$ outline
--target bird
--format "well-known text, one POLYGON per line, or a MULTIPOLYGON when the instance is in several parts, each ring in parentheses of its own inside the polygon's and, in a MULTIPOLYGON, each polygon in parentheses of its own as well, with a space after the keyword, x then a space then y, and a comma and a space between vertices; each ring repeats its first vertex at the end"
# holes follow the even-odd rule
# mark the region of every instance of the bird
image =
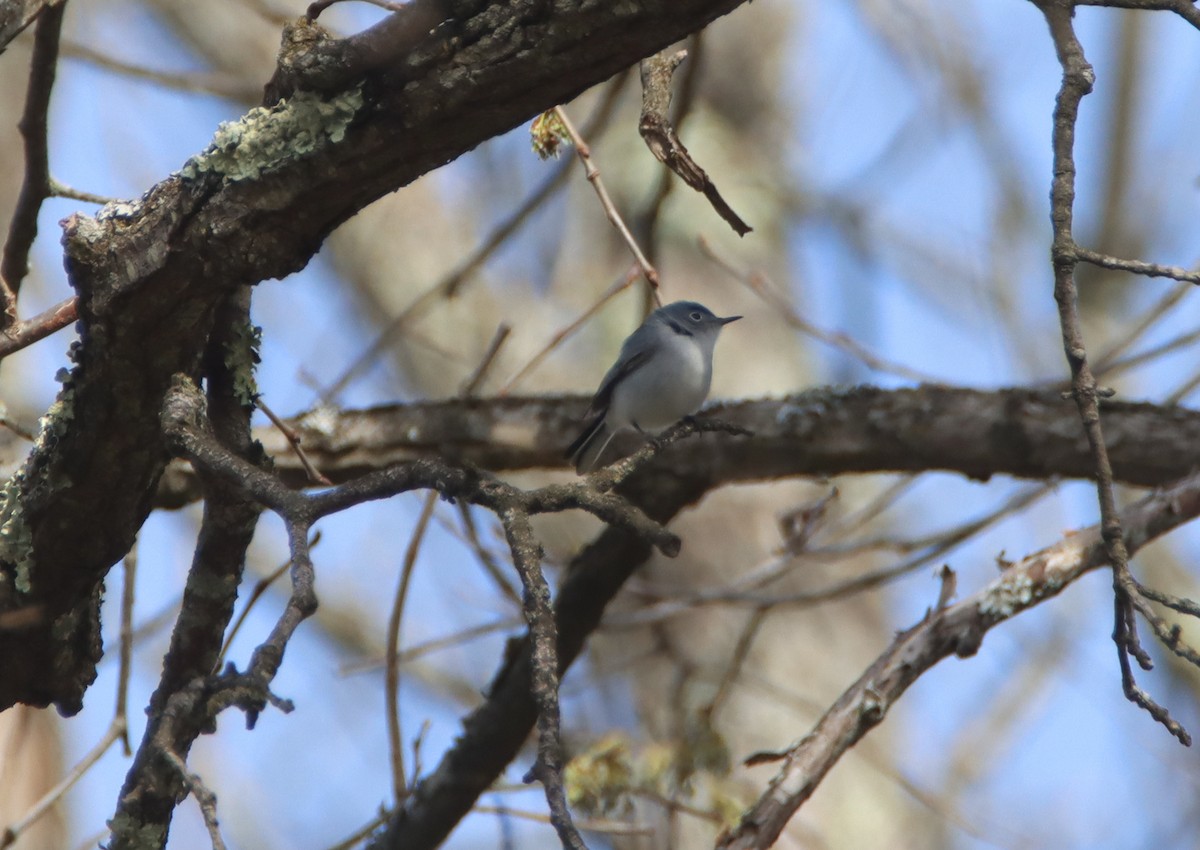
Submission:
POLYGON ((577 473, 584 474, 595 469, 608 444, 620 430, 629 426, 642 433, 662 429, 695 412, 704 402, 710 389, 714 348, 721 328, 742 316, 718 317, 703 305, 693 301, 678 301, 655 310, 624 342, 617 360, 608 371, 593 398, 585 418, 594 417, 567 450, 566 455, 575 465, 577 473))

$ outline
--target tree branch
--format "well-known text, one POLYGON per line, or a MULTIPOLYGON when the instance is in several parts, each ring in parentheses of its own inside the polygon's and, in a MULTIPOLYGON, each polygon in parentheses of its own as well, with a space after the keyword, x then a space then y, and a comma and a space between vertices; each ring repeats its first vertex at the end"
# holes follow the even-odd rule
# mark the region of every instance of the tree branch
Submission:
MULTIPOLYGON (((1086 440, 1072 402, 1049 390, 1010 389, 991 392, 931 385, 890 391, 873 387, 825 388, 783 398, 720 404, 710 408, 713 415, 753 432, 751 436, 714 444, 708 436, 672 445, 653 465, 662 472, 687 466, 720 469, 712 475, 723 483, 769 480, 792 476, 911 471, 953 471, 982 481, 996 474, 1035 479, 1088 478, 1093 470, 1086 440)), ((290 419, 312 461, 335 482, 344 482, 408 461, 439 456, 496 471, 564 467, 563 450, 575 435, 588 398, 562 396, 434 401, 338 412, 320 411, 290 419)), ((1159 487, 1200 465, 1200 410, 1105 400, 1104 407, 1114 474, 1121 483, 1159 487)), ((306 474, 281 435, 269 427, 254 434, 274 458, 275 474, 291 488, 309 487, 306 474)), ((177 463, 164 478, 157 503, 175 508, 199 498, 192 469, 177 463)))
POLYGON ((24 278, 28 272, 29 254, 37 233, 37 219, 43 203, 52 193, 48 153, 48 126, 49 104, 57 69, 60 34, 66 2, 45 7, 35 28, 34 45, 24 110, 19 126, 24 141, 25 175, 11 222, 0 265, 0 296, 3 300, 0 311, 0 330, 7 331, 17 320, 17 297, 24 278))
MULTIPOLYGON (((164 845, 176 803, 185 788, 195 793, 203 810, 208 805, 203 788, 185 769, 190 746, 201 733, 215 728, 215 713, 209 716, 207 699, 189 702, 182 695, 199 682, 199 692, 207 694, 220 659, 225 630, 231 620, 245 564, 245 558, 261 509, 234 484, 204 470, 200 472, 205 495, 203 519, 179 614, 158 685, 149 703, 145 734, 126 777, 112 822, 112 850, 141 846, 149 835, 159 835, 164 845), (171 711, 167 707, 187 701, 192 711, 171 711)), ((245 344, 249 315, 249 289, 231 295, 220 309, 222 321, 206 352, 205 371, 207 377, 209 422, 227 450, 247 458, 255 455, 249 428, 251 409, 241 391, 247 359, 238 349, 245 344)))
POLYGON ((158 419, 166 392, 177 372, 195 377, 218 303, 237 287, 302 269, 330 231, 366 205, 538 113, 567 100, 740 5, 743 0, 679 0, 673 3, 548 5, 537 0, 486 3, 416 0, 360 36, 338 41, 310 22, 288 29, 272 93, 274 100, 219 130, 213 144, 135 202, 108 205, 94 218, 77 215, 67 221, 64 240, 67 270, 79 296, 81 336, 73 368, 34 454, 0 494, 0 612, 42 605, 44 620, 19 633, 0 632, 0 708, 21 701, 74 713, 93 677, 100 650, 95 604, 103 576, 130 546, 148 511, 168 454, 158 419))
MULTIPOLYGON (((1002 575, 981 590, 951 606, 929 612, 921 622, 897 636, 894 642, 837 700, 812 731, 782 753, 750 756, 749 764, 783 759, 784 765, 757 802, 744 813, 739 824, 717 843, 720 850, 743 850, 772 847, 790 818, 810 796, 835 763, 885 717, 890 708, 923 673, 948 656, 970 657, 977 652, 986 633, 995 626, 1051 598, 1088 571, 1109 564, 1109 554, 1100 527, 1091 527, 1005 568, 1002 575)), ((1127 509, 1121 517, 1131 552, 1200 514, 1200 475, 1193 474, 1165 492, 1154 493, 1127 509)))
POLYGON ((671 97, 670 85, 675 70, 687 55, 686 51, 680 51, 670 56, 662 54, 642 60, 640 72, 643 89, 643 101, 639 131, 652 154, 693 189, 703 194, 715 210, 740 237, 754 230, 741 219, 720 194, 712 180, 701 166, 693 159, 672 125, 668 113, 671 97))
POLYGON ((1113 578, 1115 617, 1114 635, 1125 695, 1168 729, 1182 744, 1190 744, 1190 735, 1167 711, 1136 684, 1130 659, 1135 659, 1144 671, 1154 666, 1137 634, 1137 612, 1150 613, 1131 573, 1114 490, 1114 477, 1100 412, 1099 388, 1088 360, 1079 313, 1075 269, 1081 258, 1096 258, 1090 251, 1080 254, 1074 242, 1073 225, 1076 169, 1074 159, 1075 134, 1080 101, 1092 91, 1095 76, 1072 26, 1073 7, 1048 0, 1034 0, 1044 14, 1064 74, 1054 109, 1052 143, 1054 169, 1051 186, 1052 256, 1054 268, 1054 296, 1058 306, 1063 345, 1072 376, 1072 393, 1087 437, 1093 461, 1101 521, 1113 578))

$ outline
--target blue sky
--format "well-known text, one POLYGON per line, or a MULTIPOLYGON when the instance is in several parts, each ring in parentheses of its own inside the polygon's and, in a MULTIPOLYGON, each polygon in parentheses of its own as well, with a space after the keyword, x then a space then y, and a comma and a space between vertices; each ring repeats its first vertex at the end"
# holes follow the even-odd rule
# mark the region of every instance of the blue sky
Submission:
MULTIPOLYGON (((988 83, 986 107, 996 134, 989 149, 949 101, 941 83, 880 39, 856 3, 804 4, 781 82, 797 105, 794 122, 775 144, 780 171, 816 196, 866 204, 874 254, 867 261, 822 214, 785 225, 786 258, 795 273, 788 287, 817 325, 844 330, 886 356, 959 385, 990 388, 1065 377, 1050 281, 1048 207, 1050 113, 1059 73, 1044 22, 1031 2, 980 0, 947 5, 941 13, 968 35, 966 54, 988 83), (995 253, 995 204, 1006 188, 1033 206, 1039 231, 1000 248, 1009 276, 999 285, 987 263, 995 253), (918 249, 952 245, 955 263, 941 268, 918 249), (996 158, 1013 164, 1018 184, 997 183, 996 158), (877 173, 868 168, 881 155, 892 167, 877 173), (910 146, 887 154, 899 134, 910 146)), ((991 633, 977 658, 946 661, 914 687, 887 721, 902 729, 902 773, 919 787, 938 787, 945 777, 947 754, 1032 658, 1050 651, 1068 675, 1042 684, 960 802, 962 815, 991 837, 986 841, 950 826, 951 847, 1022 846, 1023 837, 1056 834, 1061 847, 1194 846, 1169 816, 1128 816, 1132 805, 1185 814, 1198 789, 1194 758, 1123 699, 1113 647, 1107 573, 1097 572, 1051 604, 991 633), (1027 828, 1058 819, 1062 832, 1027 828)), ((387 762, 379 671, 344 676, 345 646, 311 622, 295 638, 274 688, 298 705, 290 717, 268 710, 252 733, 233 712, 221 717, 219 735, 200 740, 190 763, 218 789, 230 847, 327 846, 357 828, 388 797, 387 762), (290 768, 263 774, 264 766, 282 761, 290 768)), ((215 97, 181 93, 67 58, 55 92, 51 156, 55 177, 82 189, 118 197, 137 196, 206 145, 218 121, 236 118, 243 108, 215 97)), ((1155 226, 1146 259, 1188 266, 1196 259, 1200 157, 1194 144, 1200 72, 1200 35, 1166 13, 1146 16, 1149 43, 1139 97, 1134 194, 1155 226)), ((260 381, 274 410, 287 415, 313 404, 303 371, 328 381, 373 338, 360 306, 348 301, 334 261, 322 254, 297 276, 257 287, 255 314, 265 333, 260 381)), ((316 555, 321 599, 359 605, 373 623, 385 622, 398 566, 422 500, 413 495, 327 519, 316 555)), ((507 615, 455 538, 435 522, 418 563, 403 643, 411 645, 507 615)), ((1000 550, 1015 558, 1053 542, 1063 531, 1095 522, 1094 492, 1088 484, 1064 483, 1034 516, 1011 517, 950 555, 964 593, 990 580, 1000 550)), ((1099 81, 1082 110, 1078 145, 1080 231, 1095 224, 1112 100, 1113 37, 1124 19, 1108 10, 1081 9, 1076 24, 1099 81)), ((193 509, 152 515, 141 537, 137 620, 144 621, 179 598, 200 513, 193 509)), ((124 60, 174 72, 204 70, 204 63, 145 7, 117 2, 90 19, 104 24, 79 38, 96 47, 120 43, 124 60)), ((469 198, 480 177, 506 173, 485 214, 502 218, 504 197, 521 197, 548 169, 529 154, 526 129, 519 128, 435 175, 447 198, 469 198)), ((946 528, 1002 502, 1020 484, 1002 479, 983 484, 935 474, 894 510, 893 521, 913 530, 946 528)), ((431 765, 459 731, 460 704, 409 676, 402 689, 405 734, 431 721, 423 749, 431 765)), ((52 399, 68 340, 62 334, 13 358, 5 371, 25 409, 35 413, 52 399)), ((68 796, 76 841, 102 827, 128 764, 114 749, 68 796)), ((54 200, 41 215, 36 278, 21 303, 28 315, 66 297, 56 222, 81 205, 54 200)), ((622 681, 610 677, 598 699, 580 686, 578 668, 567 682, 567 725, 634 724, 622 681)), ((508 631, 430 657, 429 665, 469 690, 487 684, 508 631)), ((63 724, 70 754, 77 757, 103 732, 110 716, 116 661, 110 654, 80 716, 63 724)), ((1134 398, 1162 398, 1196 369, 1188 349, 1118 383, 1134 398)), ((169 631, 160 630, 138 647, 130 698, 135 741, 169 631)), ((810 353, 817 382, 905 384, 816 345, 810 353)), ((923 573, 885 591, 894 627, 912 624, 936 595, 936 584, 923 573)), ((413 387, 381 365, 347 391, 345 404, 363 405, 412 397, 413 387)), ((1200 733, 1195 697, 1160 674, 1142 674, 1143 683, 1200 733)), ((252 614, 232 652, 242 662, 270 625, 281 600, 275 592, 252 614)), ((286 558, 280 523, 267 516, 254 545, 253 561, 267 569, 286 558)), ((493 846, 499 829, 495 816, 475 815, 453 835, 449 847, 493 846)), ((171 847, 202 846, 208 839, 191 800, 178 809, 171 847)), ((1135 280, 1120 310, 1133 317, 1178 283, 1135 280)), ((538 274, 541 245, 531 236, 500 256, 501 266, 538 274)), ((1178 310, 1142 340, 1146 348, 1195 327, 1194 311, 1178 310)), ((515 847, 555 846, 549 830, 514 820, 515 847)), ((569 231, 563 204, 544 214, 534 232, 550 242, 569 231)), ((108 580, 107 645, 115 648, 120 571, 108 580)), ((1185 529, 1163 543, 1186 562, 1195 549, 1196 533, 1185 529)), ((749 179, 716 176, 736 207, 749 179)), ((527 791, 510 799, 525 809, 542 810, 540 794, 527 791)), ((896 4, 896 15, 919 14, 919 4, 896 4)), ((530 763, 527 755, 509 773, 515 782, 530 763)), ((737 11, 750 16, 770 0, 737 11)))

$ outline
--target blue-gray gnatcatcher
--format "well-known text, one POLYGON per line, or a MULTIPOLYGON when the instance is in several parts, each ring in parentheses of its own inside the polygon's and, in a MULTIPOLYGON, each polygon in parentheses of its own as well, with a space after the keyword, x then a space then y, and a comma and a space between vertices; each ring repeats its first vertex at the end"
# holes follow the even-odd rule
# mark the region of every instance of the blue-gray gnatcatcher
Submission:
POLYGON ((711 381, 713 352, 721 327, 742 317, 718 317, 700 303, 681 301, 657 309, 625 340, 617 360, 607 373, 593 399, 587 415, 596 417, 566 451, 580 474, 592 471, 616 432, 625 427, 632 427, 641 432, 662 429, 699 409, 708 394, 711 381))

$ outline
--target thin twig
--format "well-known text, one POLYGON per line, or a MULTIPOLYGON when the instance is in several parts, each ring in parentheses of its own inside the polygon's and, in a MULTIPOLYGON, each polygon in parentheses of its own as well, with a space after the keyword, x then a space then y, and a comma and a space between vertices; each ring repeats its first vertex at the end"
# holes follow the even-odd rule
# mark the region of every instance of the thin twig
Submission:
MULTIPOLYGON (((522 625, 523 621, 520 617, 504 617, 489 622, 456 631, 446 636, 432 639, 409 647, 399 653, 398 662, 403 665, 429 654, 457 647, 474 640, 494 634, 514 630, 522 625)), ((339 667, 338 674, 344 676, 355 675, 380 669, 386 665, 386 659, 381 657, 374 657, 346 664, 339 667)), ((520 605, 519 595, 516 602, 520 605)))
POLYGON ((25 831, 59 801, 66 792, 88 772, 113 744, 121 740, 125 732, 124 724, 119 724, 115 719, 97 743, 67 774, 64 778, 37 801, 23 818, 7 827, 0 834, 0 850, 12 846, 25 831))
POLYGON ((495 393, 499 397, 506 396, 551 353, 567 339, 575 333, 608 302, 630 287, 638 277, 639 271, 635 265, 623 277, 619 279, 576 319, 565 327, 561 329, 523 366, 495 393))
POLYGON ((1175 266, 1169 266, 1137 260, 1121 259, 1075 245, 1073 258, 1109 270, 1124 271, 1148 277, 1163 277, 1194 284, 1200 284, 1200 271, 1191 270, 1175 266))
MULTIPOLYGON (((587 831, 606 835, 626 837, 649 836, 654 835, 654 827, 647 825, 627 824, 606 820, 586 819, 578 821, 578 826, 587 831)), ((545 824, 552 824, 551 818, 543 814, 509 807, 479 804, 472 808, 475 813, 503 815, 545 824)))
MULTIPOLYGON (((576 129, 562 107, 555 107, 554 113, 562 124, 571 140, 577 155, 584 167, 587 180, 591 183, 610 222, 618 231, 625 242, 652 291, 656 293, 660 286, 658 273, 643 253, 610 197, 600 177, 600 171, 593 162, 589 145, 576 129)), ((656 302, 662 305, 656 294, 656 302)))
MULTIPOLYGON (((416 298, 384 327, 373 342, 320 394, 321 403, 330 403, 338 398, 348 385, 369 367, 377 362, 381 354, 394 344, 402 330, 439 301, 455 296, 496 251, 530 221, 532 214, 566 185, 571 170, 569 160, 558 165, 553 173, 539 186, 505 219, 496 226, 471 254, 466 257, 456 268, 416 298)), ((588 133, 603 134, 629 74, 621 74, 612 81, 588 122, 588 133)))
POLYGON ((53 197, 77 200, 93 204, 104 205, 118 201, 118 197, 106 196, 77 189, 61 182, 51 176, 50 181, 51 193, 53 197))
POLYGON ((538 730, 537 761, 526 777, 526 781, 541 780, 550 811, 550 818, 564 847, 570 850, 585 850, 586 846, 573 823, 567 803, 562 775, 563 759, 560 733, 559 672, 556 629, 549 588, 541 571, 542 548, 535 538, 527 515, 517 510, 505 509, 499 512, 512 553, 514 565, 521 577, 524 590, 524 607, 532 642, 532 694, 538 710, 537 725, 538 730))
POLYGON ((417 735, 413 740, 412 745, 413 754, 412 763, 412 771, 409 782, 410 787, 415 786, 420 777, 423 772, 423 764, 421 755, 423 744, 431 728, 431 722, 427 717, 422 723, 417 735))
POLYGON ((18 322, 4 329, 0 334, 0 359, 41 340, 77 320, 77 301, 75 297, 71 297, 32 318, 18 322))
POLYGON ((372 819, 345 839, 330 847, 326 850, 353 850, 361 845, 362 841, 367 838, 379 828, 387 819, 387 812, 381 812, 372 819))
MULTIPOLYGON (((658 182, 649 202, 637 218, 635 231, 648 256, 658 256, 660 227, 665 204, 678 183, 670 169, 660 169, 658 176, 658 182)), ((704 30, 691 34, 687 42, 687 53, 690 58, 681 77, 676 97, 673 101, 674 110, 674 126, 677 133, 682 132, 693 110, 703 61, 704 30)), ((658 294, 648 287, 643 290, 643 313, 648 315, 658 303, 658 294)))
POLYGON ((1164 404, 1169 405, 1174 405, 1178 404, 1200 385, 1200 372, 1198 372, 1178 387, 1164 399, 1164 404))
MULTIPOLYGON (((227 72, 202 73, 181 73, 148 68, 102 52, 82 43, 64 40, 61 51, 65 58, 77 60, 136 80, 141 80, 175 90, 213 95, 244 103, 255 103, 261 100, 262 94, 261 86, 249 85, 245 79, 227 72)), ((96 201, 97 196, 78 197, 72 194, 61 193, 62 196, 103 203, 108 201, 96 201)))
POLYGON ((750 614, 749 618, 741 630, 728 663, 718 685, 716 693, 707 707, 709 721, 718 714, 727 699, 732 695, 734 687, 756 639, 765 624, 771 606, 766 605, 755 608, 750 614))
POLYGON ((289 426, 266 404, 261 395, 256 398, 257 405, 286 439, 299 460, 310 482, 324 486, 331 486, 333 482, 316 469, 302 447, 302 440, 297 431, 289 426))
POLYGON ((51 194, 48 149, 48 126, 49 104, 56 73, 59 43, 65 3, 45 7, 37 21, 24 112, 18 126, 24 139, 25 175, 12 218, 0 265, 0 329, 8 329, 17 322, 17 299, 23 280, 27 274, 30 251, 37 234, 37 218, 43 203, 51 194))
POLYGON ((1087 6, 1099 6, 1150 11, 1170 11, 1174 12, 1198 29, 1200 29, 1200 11, 1192 0, 1073 0, 1074 5, 1087 6))
POLYGON ((1194 290, 1182 286, 1171 289, 1153 305, 1143 313, 1141 317, 1105 350, 1096 360, 1094 371, 1098 378, 1102 376, 1114 361, 1138 341, 1143 335, 1163 318, 1170 314, 1171 309, 1194 290))
POLYGON ((123 562, 124 566, 119 637, 119 668, 114 720, 114 725, 119 726, 124 755, 129 758, 133 754, 128 733, 127 712, 128 685, 131 673, 131 659, 133 639, 133 612, 135 593, 135 583, 138 560, 138 548, 136 540, 134 545, 126 555, 123 562))
POLYGON ((498 327, 484 354, 472 375, 464 382, 459 391, 459 397, 468 398, 475 395, 498 355, 500 350, 507 340, 511 332, 511 327, 506 323, 501 323, 498 327))
POLYGON ((411 579, 417 556, 437 500, 438 492, 432 491, 425 496, 419 517, 405 552, 400 578, 387 627, 385 655, 385 697, 390 767, 391 765, 394 798, 399 805, 407 795, 408 786, 404 766, 404 743, 402 734, 399 701, 400 668, 399 645, 402 620, 411 579))
POLYGON ((162 755, 177 771, 185 786, 196 800, 201 811, 214 850, 226 850, 226 846, 221 836, 216 809, 216 796, 203 782, 199 775, 189 772, 184 760, 172 750, 164 748, 162 755))
MULTIPOLYGON (((1046 19, 1063 73, 1054 111, 1052 145, 1054 164, 1051 188, 1051 217, 1053 228, 1054 297, 1057 303, 1064 347, 1072 375, 1072 390, 1093 458, 1104 543, 1113 573, 1115 640, 1125 696, 1148 712, 1184 745, 1191 743, 1189 734, 1167 711, 1136 684, 1129 658, 1135 658, 1144 670, 1153 667, 1149 655, 1139 641, 1136 626, 1137 588, 1129 568, 1128 555, 1114 494, 1113 475, 1101 424, 1097 383, 1089 365, 1080 322, 1075 274, 1076 264, 1087 255, 1075 245, 1072 232, 1075 192, 1074 142, 1080 101, 1092 91, 1095 76, 1073 29, 1072 7, 1047 0, 1034 0, 1046 19)), ((1142 266, 1139 273, 1149 273, 1142 266)))
MULTIPOLYGON (((394 797, 398 805, 402 804, 408 789, 404 768, 403 739, 399 704, 400 660, 399 644, 402 620, 410 582, 418 553, 437 502, 438 492, 432 489, 426 496, 415 528, 406 550, 394 604, 389 616, 385 652, 385 697, 390 760, 392 771, 394 797)), ((477 367, 461 386, 459 395, 464 398, 472 396, 486 377, 510 332, 510 328, 502 323, 498 328, 477 367)), ((418 775, 414 766, 414 783, 418 775)))
MULTIPOLYGON (((259 579, 248 598, 245 606, 230 628, 221 648, 217 662, 213 670, 214 674, 218 672, 224 664, 230 647, 248 616, 255 605, 275 581, 288 571, 292 564, 290 557, 282 563, 274 570, 266 576, 259 579)), ((321 531, 316 531, 308 543, 310 552, 321 540, 321 531)))
POLYGON ((861 362, 869 368, 879 372, 888 373, 919 382, 938 383, 937 377, 878 356, 843 331, 826 331, 803 318, 763 273, 757 271, 747 273, 740 270, 718 253, 707 239, 700 237, 697 242, 701 253, 716 265, 759 297, 790 325, 802 333, 836 349, 861 362))
MULTIPOLYGON (((1105 377, 1109 377, 1153 361, 1167 354, 1189 346, 1200 340, 1200 329, 1195 329, 1178 335, 1157 345, 1121 359, 1112 361, 1106 365, 1105 377)), ((1097 368, 1096 375, 1101 374, 1097 368)))
POLYGON ((470 506, 465 504, 459 504, 459 511, 461 522, 467 543, 471 546, 476 555, 477 560, 503 596, 520 607, 521 603, 520 595, 509 582, 490 551, 483 545, 478 532, 470 506))

